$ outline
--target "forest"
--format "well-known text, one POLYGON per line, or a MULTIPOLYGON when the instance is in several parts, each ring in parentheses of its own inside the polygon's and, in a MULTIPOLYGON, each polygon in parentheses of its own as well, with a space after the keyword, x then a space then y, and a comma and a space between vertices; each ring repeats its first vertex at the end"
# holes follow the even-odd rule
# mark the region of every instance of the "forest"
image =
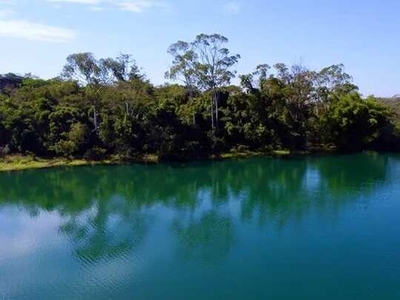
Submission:
POLYGON ((310 70, 301 65, 288 66, 282 63, 257 65, 249 74, 237 74, 235 68, 240 61, 240 55, 231 53, 227 47, 229 39, 218 34, 200 34, 191 42, 178 41, 166 49, 171 56, 170 70, 166 70, 165 77, 171 83, 160 85, 152 84, 130 54, 120 54, 114 58, 97 58, 91 53, 76 53, 68 56, 59 76, 47 81, 28 74, 23 76, 8 73, 0 76, 0 157, 18 154, 50 158, 60 157, 96 160, 113 156, 128 160, 150 154, 155 155, 161 160, 187 160, 217 156, 223 153, 246 151, 269 153, 277 150, 310 152, 329 149, 344 152, 369 150, 384 151, 400 151, 400 125, 396 119, 396 112, 385 102, 373 97, 364 98, 342 64, 332 65, 319 70, 310 70))

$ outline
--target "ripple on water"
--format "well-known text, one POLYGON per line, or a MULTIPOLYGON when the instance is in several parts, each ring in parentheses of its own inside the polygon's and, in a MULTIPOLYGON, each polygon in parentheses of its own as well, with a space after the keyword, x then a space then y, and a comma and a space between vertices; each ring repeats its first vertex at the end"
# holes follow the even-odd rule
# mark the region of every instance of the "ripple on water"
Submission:
POLYGON ((400 156, 360 155, 301 158, 284 160, 263 158, 213 163, 200 163, 181 168, 172 165, 87 167, 75 169, 58 169, 15 173, 6 176, 0 175, 0 296, 7 295, 14 299, 161 299, 205 299, 229 297, 233 299, 257 298, 294 299, 352 299, 356 296, 365 299, 392 299, 400 293, 400 240, 397 235, 400 222, 400 156))

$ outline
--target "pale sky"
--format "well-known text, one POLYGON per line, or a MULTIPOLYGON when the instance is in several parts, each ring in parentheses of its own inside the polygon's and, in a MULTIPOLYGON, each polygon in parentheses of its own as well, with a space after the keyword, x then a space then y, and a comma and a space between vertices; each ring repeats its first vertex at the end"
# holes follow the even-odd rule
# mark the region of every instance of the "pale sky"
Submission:
POLYGON ((342 62, 364 95, 391 96, 400 93, 400 23, 399 18, 400 0, 288 0, 282 1, 270 0, 66 0, 0 0, 0 73, 13 72, 23 74, 29 72, 46 79, 58 76, 68 54, 79 52, 93 52, 97 58, 115 56, 122 52, 131 54, 153 83, 160 84, 164 82, 164 74, 171 62, 171 58, 166 51, 169 45, 179 40, 191 41, 199 33, 219 33, 231 39, 228 47, 232 53, 240 53, 242 58, 237 67, 239 73, 250 73, 258 64, 283 62, 288 64, 301 63, 307 67, 317 69, 342 62))

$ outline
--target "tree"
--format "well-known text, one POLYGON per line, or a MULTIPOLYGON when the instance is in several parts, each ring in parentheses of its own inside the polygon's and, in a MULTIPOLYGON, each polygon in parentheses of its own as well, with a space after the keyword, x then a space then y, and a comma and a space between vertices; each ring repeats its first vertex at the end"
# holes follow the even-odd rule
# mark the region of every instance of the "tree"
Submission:
POLYGON ((231 55, 228 49, 223 47, 224 44, 228 43, 228 39, 222 35, 216 34, 209 35, 201 34, 196 37, 195 41, 189 43, 180 41, 174 44, 169 48, 169 52, 175 57, 172 68, 167 74, 170 78, 174 79, 181 75, 187 86, 191 87, 195 82, 198 89, 205 91, 209 90, 211 93, 211 125, 212 129, 218 128, 219 122, 219 117, 218 90, 222 87, 229 84, 231 79, 235 77, 236 72, 231 70, 234 65, 239 61, 240 55, 231 55))
POLYGON ((182 81, 189 91, 190 97, 193 97, 193 92, 196 87, 197 79, 196 68, 196 64, 198 60, 198 56, 195 50, 193 43, 188 43, 183 41, 179 41, 171 45, 168 49, 168 53, 174 57, 172 64, 169 70, 165 73, 165 77, 169 79, 182 81))
POLYGON ((337 65, 332 65, 328 67, 324 68, 320 71, 314 73, 314 77, 315 99, 317 106, 318 112, 320 112, 321 108, 326 110, 334 99, 346 94, 358 91, 358 87, 352 83, 352 77, 348 74, 344 72, 344 67, 341 63, 337 65))
POLYGON ((324 118, 324 122, 329 128, 332 140, 342 149, 349 150, 359 150, 367 148, 380 138, 384 130, 390 127, 390 123, 391 112, 389 108, 377 102, 375 98, 370 97, 365 100, 357 93, 342 95, 338 100, 333 103, 330 110, 324 118))
POLYGON ((59 154, 64 155, 68 157, 75 153, 85 141, 86 135, 87 130, 85 125, 81 123, 75 123, 71 125, 69 132, 64 133, 63 135, 65 139, 60 140, 55 146, 55 151, 59 154))
POLYGON ((242 75, 239 76, 242 88, 248 92, 253 94, 257 92, 259 92, 267 78, 268 73, 271 67, 267 64, 262 64, 257 66, 255 71, 251 73, 242 75), (257 85, 260 88, 256 88, 257 85))
POLYGON ((92 104, 93 108, 93 123, 94 127, 93 132, 98 132, 99 125, 98 116, 98 94, 101 88, 101 83, 104 83, 105 79, 104 74, 100 65, 99 61, 97 61, 92 53, 84 52, 86 53, 80 53, 72 54, 67 57, 67 62, 64 67, 61 76, 69 80, 76 80, 81 84, 87 87, 89 95, 91 99, 92 104))
POLYGON ((84 85, 99 84, 100 82, 101 69, 98 62, 92 53, 84 52, 86 53, 80 53, 72 54, 67 57, 67 62, 64 67, 61 76, 69 80, 75 80, 84 85))
MULTIPOLYGON (((197 53, 196 53, 192 43, 188 43, 183 41, 179 41, 171 45, 168 49, 168 53, 174 57, 172 65, 169 70, 165 74, 165 78, 173 80, 180 80, 184 84, 187 89, 189 93, 189 98, 193 99, 197 83, 196 64, 198 57, 197 53)), ((192 114, 193 124, 196 124, 196 110, 192 114)))
POLYGON ((201 34, 196 37, 194 45, 199 54, 199 61, 196 65, 196 71, 198 75, 199 85, 205 89, 211 90, 212 94, 211 109, 211 118, 212 128, 218 128, 219 124, 218 108, 218 89, 230 83, 231 79, 235 77, 236 71, 232 71, 231 68, 237 63, 240 58, 240 54, 231 55, 229 50, 223 47, 224 44, 228 43, 228 39, 222 35, 216 34, 209 35, 201 34))
POLYGON ((69 55, 60 78, 46 80, 35 78, 31 75, 20 76, 12 74, 0 75, 0 152, 4 155, 16 153, 31 153, 41 156, 82 156, 100 159, 105 155, 116 155, 122 158, 130 159, 150 154, 162 159, 187 159, 205 157, 233 150, 271 151, 276 149, 305 150, 329 147, 335 147, 345 151, 370 149, 383 150, 400 150, 400 125, 398 114, 392 114, 391 109, 398 109, 397 102, 362 98, 352 80, 351 76, 345 73, 343 65, 332 65, 316 71, 297 65, 275 64, 272 68, 266 64, 258 65, 253 72, 240 76, 240 86, 229 84, 236 74, 234 68, 241 56, 231 54, 226 47, 228 39, 218 34, 208 35, 200 34, 191 42, 178 41, 167 50, 173 57, 171 66, 166 74, 167 79, 181 81, 181 84, 152 85, 129 54, 97 59, 92 53, 78 53, 69 55))
POLYGON ((132 57, 132 55, 126 54, 120 54, 116 59, 111 58, 101 59, 99 62, 99 67, 101 71, 102 77, 108 81, 115 82, 125 82, 136 79, 142 80, 146 77, 140 73, 140 69, 137 65, 135 60, 132 57))

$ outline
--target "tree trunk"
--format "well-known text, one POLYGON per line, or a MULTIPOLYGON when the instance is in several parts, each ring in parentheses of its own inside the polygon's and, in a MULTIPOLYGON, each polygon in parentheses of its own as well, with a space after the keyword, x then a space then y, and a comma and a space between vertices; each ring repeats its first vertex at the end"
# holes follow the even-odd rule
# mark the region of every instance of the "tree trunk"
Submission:
MULTIPOLYGON (((193 90, 191 86, 189 88, 189 99, 192 100, 193 98, 193 90)), ((196 125, 196 112, 193 112, 193 117, 192 122, 193 120, 193 125, 196 125)))
POLYGON ((211 104, 211 126, 214 131, 215 126, 214 119, 214 97, 212 97, 211 104))
POLYGON ((129 104, 128 102, 125 102, 126 114, 126 116, 129 116, 130 115, 130 111, 129 104))
POLYGON ((94 124, 94 129, 97 133, 98 129, 98 122, 97 115, 98 117, 96 105, 95 103, 94 106, 93 116, 94 124))
POLYGON ((216 123, 216 127, 218 130, 219 126, 219 119, 218 104, 218 96, 215 92, 215 109, 216 123))

